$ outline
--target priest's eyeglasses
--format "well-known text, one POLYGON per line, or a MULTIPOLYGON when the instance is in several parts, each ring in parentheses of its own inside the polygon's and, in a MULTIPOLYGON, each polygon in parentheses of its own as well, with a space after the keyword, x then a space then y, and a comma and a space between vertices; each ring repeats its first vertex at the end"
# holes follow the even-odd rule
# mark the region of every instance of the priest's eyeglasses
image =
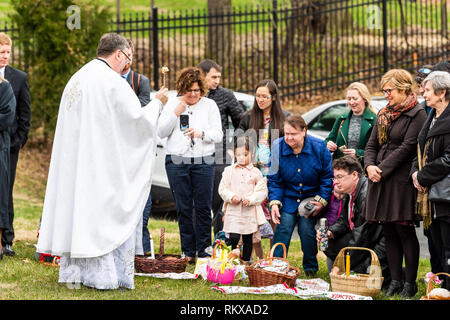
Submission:
POLYGON ((127 59, 127 63, 131 63, 132 60, 131 59, 122 49, 119 49, 125 56, 127 59))

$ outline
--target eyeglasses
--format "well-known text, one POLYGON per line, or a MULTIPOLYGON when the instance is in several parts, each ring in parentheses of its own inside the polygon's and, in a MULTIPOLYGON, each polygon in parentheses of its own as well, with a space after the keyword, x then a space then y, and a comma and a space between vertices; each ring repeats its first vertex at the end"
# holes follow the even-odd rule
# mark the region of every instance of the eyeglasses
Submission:
POLYGON ((428 68, 422 68, 418 70, 418 73, 428 74, 431 73, 432 70, 428 68))
POLYGON ((388 95, 390 95, 393 90, 395 90, 395 88, 387 88, 389 89, 385 89, 381 90, 383 94, 388 95))
POLYGON ((198 89, 193 89, 189 90, 186 90, 186 93, 198 93, 202 90, 198 89))
POLYGON ((261 99, 266 100, 271 99, 272 96, 270 95, 256 95, 255 98, 257 99, 261 99))
POLYGON ((127 59, 127 63, 130 63, 132 61, 130 57, 121 49, 119 49, 125 56, 127 59))
POLYGON ((331 179, 333 180, 331 181, 335 182, 340 181, 345 177, 350 175, 352 174, 349 174, 345 175, 337 176, 331 179))

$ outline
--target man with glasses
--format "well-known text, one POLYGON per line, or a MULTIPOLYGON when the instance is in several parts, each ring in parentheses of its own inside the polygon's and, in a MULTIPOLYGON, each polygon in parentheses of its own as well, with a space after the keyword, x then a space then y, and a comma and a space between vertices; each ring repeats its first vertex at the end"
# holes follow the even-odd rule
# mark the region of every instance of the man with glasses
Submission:
POLYGON ((131 39, 127 39, 131 49, 130 55, 127 55, 128 61, 124 69, 121 74, 122 77, 127 80, 130 85, 135 93, 137 95, 142 107, 146 106, 150 101, 150 94, 151 90, 149 78, 142 74, 136 72, 131 68, 132 66, 135 51, 133 43, 131 39))
POLYGON ((167 101, 167 89, 158 91, 155 99, 143 108, 133 91, 120 75, 130 58, 131 49, 126 39, 115 33, 109 33, 102 36, 97 49, 97 57, 85 65, 71 77, 64 90, 60 105, 49 171, 37 252, 60 256, 59 282, 74 286, 84 285, 98 289, 116 289, 123 287, 134 290, 134 254, 143 254, 142 241, 135 241, 142 238, 142 213, 150 192, 151 178, 157 122, 163 106, 167 101))
MULTIPOLYGON (((328 271, 331 272, 335 258, 341 249, 345 247, 365 247, 374 250, 378 257, 382 266, 383 274, 388 285, 389 280, 389 271, 387 264, 384 243, 384 238, 381 225, 374 223, 370 223, 365 220, 363 209, 364 208, 367 190, 367 178, 363 175, 363 170, 357 158, 348 155, 333 161, 333 166, 335 188, 338 192, 346 194, 342 204, 342 210, 338 219, 333 225, 329 226, 328 237, 328 247, 325 251, 327 258, 327 263, 328 271)), ((360 273, 368 273, 367 269, 371 264, 370 255, 363 251, 350 251, 351 270, 360 273)), ((317 230, 317 241, 320 241, 320 232, 317 230)))
POLYGON ((19 150, 24 147, 27 140, 31 117, 30 96, 27 73, 9 66, 9 61, 11 53, 12 41, 9 36, 4 33, 0 33, 0 76, 9 81, 13 90, 16 101, 16 113, 13 124, 10 128, 10 136, 11 140, 10 151, 10 184, 8 210, 9 220, 9 228, 4 231, 1 238, 4 254, 10 256, 16 255, 12 248, 15 235, 13 225, 14 216, 13 193, 13 189, 19 155, 19 150))

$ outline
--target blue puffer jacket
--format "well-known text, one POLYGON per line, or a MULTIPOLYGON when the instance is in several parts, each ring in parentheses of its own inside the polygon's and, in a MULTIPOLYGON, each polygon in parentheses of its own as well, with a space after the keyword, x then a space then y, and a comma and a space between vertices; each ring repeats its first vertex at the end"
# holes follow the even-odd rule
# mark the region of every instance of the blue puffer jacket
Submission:
POLYGON ((296 211, 301 200, 310 197, 318 195, 327 201, 329 201, 332 189, 332 181, 333 175, 331 154, 326 147, 325 142, 313 136, 307 135, 301 153, 296 155, 283 138, 276 139, 272 146, 270 168, 268 178, 269 201, 278 200, 282 202, 282 207, 281 211, 291 213, 296 211))

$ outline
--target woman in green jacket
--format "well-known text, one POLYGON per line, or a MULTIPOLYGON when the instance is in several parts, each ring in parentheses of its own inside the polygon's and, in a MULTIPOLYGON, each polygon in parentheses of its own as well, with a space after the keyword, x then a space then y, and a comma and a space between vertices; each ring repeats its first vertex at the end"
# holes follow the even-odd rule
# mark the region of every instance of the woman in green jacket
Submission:
POLYGON ((370 105, 370 93, 367 87, 363 84, 358 82, 353 82, 347 89, 346 96, 350 110, 349 112, 337 118, 329 135, 325 140, 328 150, 333 153, 333 159, 339 158, 345 155, 352 155, 357 157, 363 166, 364 160, 364 151, 365 147, 377 118, 377 111, 370 105))

